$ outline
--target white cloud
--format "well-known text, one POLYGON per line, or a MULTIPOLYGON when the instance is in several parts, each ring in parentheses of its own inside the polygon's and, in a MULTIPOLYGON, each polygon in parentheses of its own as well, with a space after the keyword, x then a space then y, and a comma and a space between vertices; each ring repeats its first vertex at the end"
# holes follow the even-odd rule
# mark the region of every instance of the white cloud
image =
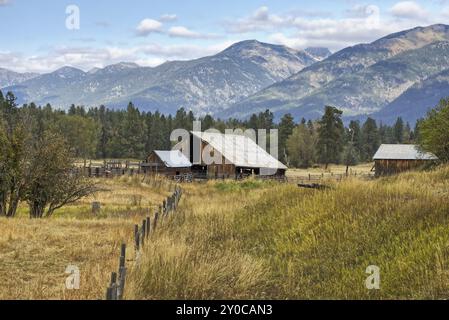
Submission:
POLYGON ((196 39, 206 39, 217 38, 218 36, 219 35, 211 34, 204 34, 190 30, 187 28, 183 26, 173 26, 175 27, 171 27, 168 31, 168 35, 171 37, 187 38, 196 39))
POLYGON ((238 41, 226 41, 206 46, 186 44, 166 45, 162 45, 157 43, 147 44, 141 47, 140 50, 145 54, 151 56, 162 57, 168 60, 180 60, 193 59, 211 55, 215 54, 225 49, 233 44, 238 41))
POLYGON ((426 19, 429 15, 428 11, 426 10, 417 3, 414 1, 403 1, 395 4, 390 10, 391 14, 396 17, 400 18, 409 19, 426 19))
POLYGON ((383 14, 377 5, 355 5, 346 11, 342 18, 310 16, 305 15, 301 12, 290 12, 282 14, 271 13, 268 7, 261 7, 250 15, 240 19, 225 22, 228 32, 245 34, 251 32, 267 33, 268 41, 300 49, 310 46, 324 46, 334 51, 360 43, 371 42, 391 33, 415 27, 423 23, 425 15, 421 14, 419 19, 402 19, 392 15, 391 11, 383 14))
POLYGON ((263 6, 254 11, 250 16, 240 19, 236 21, 229 21, 226 23, 228 31, 232 33, 246 33, 256 31, 265 30, 269 30, 275 27, 285 27, 290 26, 294 19, 294 15, 279 16, 281 15, 271 14, 269 12, 269 7, 263 6))
POLYGON ((0 6, 5 6, 11 3, 11 1, 9 0, 0 0, 0 6))
POLYGON ((159 19, 159 21, 164 22, 170 22, 177 21, 178 18, 176 14, 166 14, 162 15, 159 19))
POLYGON ((140 22, 136 29, 136 31, 139 36, 146 36, 152 33, 157 32, 161 32, 163 24, 159 21, 152 19, 146 18, 140 22))
POLYGON ((308 46, 308 42, 306 39, 297 37, 289 37, 282 33, 276 33, 269 36, 269 41, 275 43, 275 44, 279 44, 292 48, 298 48, 296 49, 304 48, 308 46))
MULTIPOLYGON (((327 47, 333 51, 362 42, 370 42, 388 34, 415 27, 423 22, 428 14, 430 22, 430 14, 413 1, 403 1, 382 12, 374 5, 355 5, 339 16, 337 12, 333 15, 309 15, 303 11, 271 12, 268 7, 263 6, 246 16, 225 22, 228 37, 234 37, 237 32, 239 41, 249 37, 248 33, 255 33, 258 39, 300 49, 311 46, 320 46, 327 47)), ((153 43, 141 43, 125 42, 103 43, 106 47, 88 48, 88 38, 77 38, 78 46, 65 46, 52 48, 48 52, 30 56, 20 52, 0 51, 0 66, 17 71, 47 72, 68 65, 88 70, 94 67, 101 67, 123 61, 135 62, 141 65, 150 66, 158 65, 168 60, 180 60, 193 59, 218 53, 237 41, 223 41, 208 45, 209 41, 199 41, 197 46, 187 41, 191 39, 212 39, 220 37, 203 30, 196 31, 183 26, 164 27, 164 23, 177 20, 177 16, 173 14, 165 14, 157 20, 147 18, 141 21, 136 28, 136 35, 146 36, 152 33, 157 33, 186 40, 187 44, 177 40, 175 44, 153 43)), ((449 16, 449 8, 438 13, 438 18, 444 22, 449 16)), ((99 46, 101 44, 98 40, 95 44, 99 46)), ((1 4, 6 0, 0 0, 1 4)), ((443 10, 445 5, 441 4, 443 10)))
POLYGON ((200 34, 196 32, 190 30, 185 27, 181 26, 174 26, 176 27, 171 27, 168 32, 169 35, 173 37, 179 37, 192 38, 196 38, 200 36, 200 34))
POLYGON ((187 60, 194 59, 215 54, 225 49, 237 41, 225 41, 206 46, 186 44, 172 45, 165 45, 154 43, 138 45, 125 48, 121 47, 113 46, 102 48, 64 46, 53 48, 45 54, 39 55, 26 56, 20 52, 0 51, 0 66, 18 72, 35 72, 42 73, 51 72, 64 66, 72 66, 87 71, 93 68, 101 68, 113 64, 125 61, 130 62, 134 62, 143 66, 156 66, 170 60, 187 60))

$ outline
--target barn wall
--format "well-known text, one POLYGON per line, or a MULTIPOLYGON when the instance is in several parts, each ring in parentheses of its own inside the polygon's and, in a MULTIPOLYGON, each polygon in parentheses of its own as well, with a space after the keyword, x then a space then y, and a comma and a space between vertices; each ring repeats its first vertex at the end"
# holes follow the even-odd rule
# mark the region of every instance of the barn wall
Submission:
MULTIPOLYGON (((236 168, 234 164, 232 164, 226 163, 226 159, 218 151, 214 150, 214 152, 217 152, 219 156, 221 156, 221 164, 216 164, 206 165, 204 162, 202 157, 200 158, 201 160, 201 165, 207 167, 207 176, 212 179, 217 178, 235 178, 236 174, 236 168)), ((202 155, 204 150, 208 144, 202 140, 200 148, 200 155, 202 155)))
POLYGON ((429 163, 429 161, 423 160, 375 160, 375 170, 376 176, 382 176, 395 174, 399 173, 404 172, 422 167, 429 163))
POLYGON ((161 161, 159 157, 154 153, 152 153, 148 156, 147 161, 147 163, 155 164, 159 164, 157 166, 145 167, 143 169, 146 173, 155 174, 157 174, 169 176, 174 176, 179 174, 190 173, 192 169, 188 167, 184 168, 170 168, 166 167, 165 163, 161 161))

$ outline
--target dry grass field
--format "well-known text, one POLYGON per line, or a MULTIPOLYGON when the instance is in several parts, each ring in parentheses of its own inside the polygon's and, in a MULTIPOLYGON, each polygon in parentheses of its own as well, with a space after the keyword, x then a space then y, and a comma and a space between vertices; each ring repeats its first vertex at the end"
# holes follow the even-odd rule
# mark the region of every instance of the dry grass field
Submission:
MULTIPOLYGON (((317 166, 313 168, 301 169, 289 169, 287 172, 287 178, 304 177, 308 176, 309 174, 314 175, 323 175, 328 178, 332 174, 337 175, 346 174, 346 166, 340 165, 330 164, 326 170, 324 166, 317 166)), ((375 163, 365 163, 354 166, 349 167, 349 175, 365 175, 370 174, 373 167, 375 163)))
POLYGON ((324 191, 300 189, 291 184, 276 184, 257 181, 233 182, 210 182, 206 185, 193 185, 188 187, 176 217, 156 234, 147 248, 143 260, 132 273, 128 285, 127 297, 137 299, 234 299, 238 298, 261 299, 445 299, 449 298, 449 167, 444 167, 430 172, 413 172, 394 177, 368 181, 353 178, 334 185, 332 189, 324 191), (381 285, 380 290, 369 290, 365 287, 366 269, 370 264, 380 267, 381 285))
POLYGON ((50 219, 28 220, 23 207, 17 219, 0 219, 0 279, 3 285, 0 299, 103 299, 111 271, 117 268, 120 243, 128 242, 129 273, 125 293, 127 299, 404 299, 449 299, 449 166, 426 172, 412 172, 393 177, 366 181, 354 177, 338 182, 328 182, 332 188, 324 191, 301 189, 292 184, 256 180, 230 181, 184 184, 184 194, 177 211, 160 225, 147 243, 138 264, 134 263, 132 240, 133 224, 140 222, 149 210, 154 211, 173 186, 161 179, 142 184, 138 177, 100 181, 103 190, 95 196, 63 209, 50 219), (81 289, 73 291, 64 290, 65 268, 69 265, 77 265, 81 272, 81 289), (368 265, 378 265, 381 273, 381 290, 367 290, 364 283, 367 276, 365 270, 368 265), (92 201, 100 201, 103 205, 100 215, 92 216, 90 205, 92 201))
MULTIPOLYGON (((138 176, 98 181, 101 191, 92 197, 61 209, 51 218, 31 221, 27 216, 27 207, 21 207, 19 217, 12 219, 0 218, 0 280, 2 284, 0 299, 103 299, 111 272, 117 269, 121 242, 132 243, 134 224, 139 223, 149 210, 153 213, 169 193, 170 184, 162 180, 153 180, 142 183, 138 176), (75 265, 80 269, 81 281, 79 290, 65 290, 66 268, 70 265, 75 265), (99 201, 102 205, 101 212, 94 216, 91 210, 91 201, 99 201)), ((133 259, 133 250, 129 250, 128 258, 133 259)))

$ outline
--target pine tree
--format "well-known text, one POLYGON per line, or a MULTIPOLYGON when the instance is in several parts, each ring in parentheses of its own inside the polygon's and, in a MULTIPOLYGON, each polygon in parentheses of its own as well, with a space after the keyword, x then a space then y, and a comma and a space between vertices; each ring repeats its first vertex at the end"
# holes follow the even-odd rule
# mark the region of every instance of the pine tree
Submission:
POLYGON ((365 161, 371 161, 375 153, 378 149, 380 145, 380 138, 378 128, 375 120, 369 117, 364 124, 362 128, 362 136, 363 144, 362 159, 365 161))
POLYGON ((287 142, 288 137, 292 134, 293 130, 295 127, 294 119, 291 114, 287 113, 282 117, 280 122, 279 125, 279 137, 278 135, 279 141, 278 143, 280 160, 285 162, 288 158, 288 152, 286 144, 287 142))
POLYGON ((404 142, 404 123, 401 117, 399 117, 396 122, 394 126, 393 131, 395 142, 400 144, 404 142))
POLYGON ((317 149, 319 161, 324 164, 327 169, 329 163, 337 163, 340 161, 340 157, 344 144, 344 126, 341 117, 343 112, 332 106, 326 106, 324 115, 319 123, 317 149))
POLYGON ((142 159, 145 155, 144 156, 145 142, 144 144, 146 130, 145 125, 138 109, 130 102, 128 106, 124 117, 120 127, 120 140, 122 148, 123 156, 127 158, 133 158, 142 159))

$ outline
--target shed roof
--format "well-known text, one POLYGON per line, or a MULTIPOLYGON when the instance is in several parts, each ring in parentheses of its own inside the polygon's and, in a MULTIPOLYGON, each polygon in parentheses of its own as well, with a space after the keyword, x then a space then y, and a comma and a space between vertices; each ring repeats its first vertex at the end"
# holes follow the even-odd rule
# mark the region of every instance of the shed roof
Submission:
POLYGON ((226 160, 238 167, 251 168, 282 169, 287 169, 287 167, 267 152, 250 138, 244 135, 215 133, 211 132, 197 132, 193 131, 192 134, 210 145, 222 155, 223 155, 226 160))
POLYGON ((187 158, 181 151, 177 150, 165 151, 155 150, 154 152, 166 166, 166 167, 173 168, 180 168, 191 167, 192 165, 190 161, 187 158))
POLYGON ((379 149, 376 153, 373 158, 375 160, 439 160, 434 154, 426 152, 422 152, 416 145, 404 144, 382 144, 379 149))

